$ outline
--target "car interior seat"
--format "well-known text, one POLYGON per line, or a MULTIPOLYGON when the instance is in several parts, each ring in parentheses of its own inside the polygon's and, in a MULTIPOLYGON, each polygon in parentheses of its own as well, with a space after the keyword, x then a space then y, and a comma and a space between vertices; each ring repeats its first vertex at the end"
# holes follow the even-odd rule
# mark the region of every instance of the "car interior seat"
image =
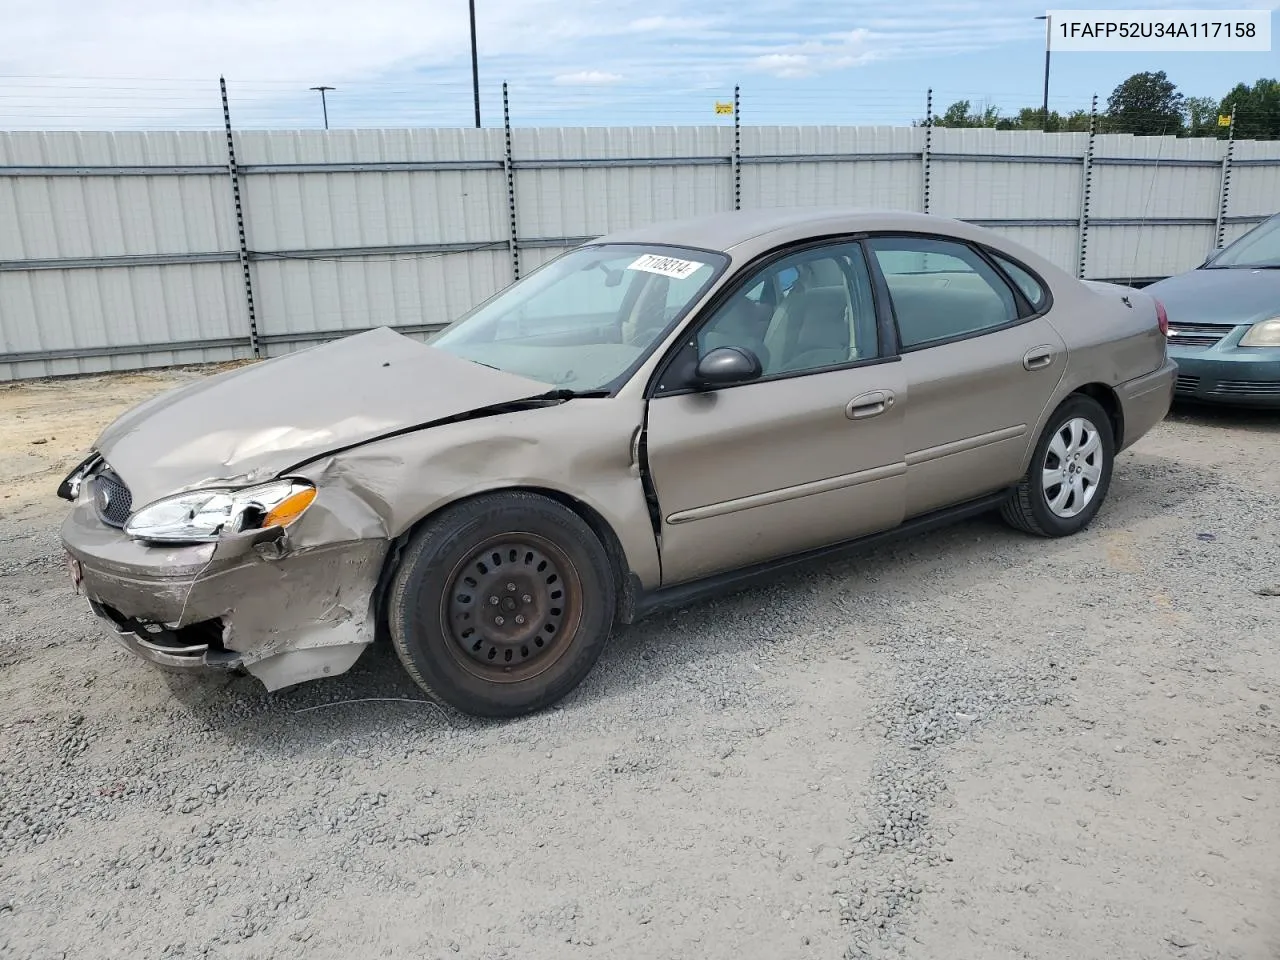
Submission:
POLYGON ((771 366, 771 354, 764 340, 775 310, 769 303, 753 301, 744 295, 738 295, 715 320, 711 328, 704 331, 700 338, 700 355, 721 346, 737 346, 751 349, 759 358, 763 369, 767 372, 771 366))
POLYGON ((877 345, 875 312, 866 273, 857 269, 847 273, 834 258, 823 258, 800 264, 798 279, 780 306, 766 341, 777 365, 773 372, 787 372, 839 364, 874 355, 877 345), (850 276, 856 285, 850 290, 850 276))

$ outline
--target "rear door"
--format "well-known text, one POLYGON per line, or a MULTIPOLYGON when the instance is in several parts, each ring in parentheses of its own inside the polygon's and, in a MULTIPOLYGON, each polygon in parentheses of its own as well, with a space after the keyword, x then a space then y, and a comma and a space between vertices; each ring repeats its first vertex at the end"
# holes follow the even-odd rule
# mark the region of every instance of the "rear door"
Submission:
POLYGON ((877 236, 866 241, 871 259, 880 273, 893 308, 907 388, 903 422, 907 482, 904 508, 907 518, 989 493, 1016 482, 1022 473, 1030 435, 1053 394, 1066 368, 1066 345, 1044 315, 1050 303, 1044 284, 1026 269, 1005 259, 992 260, 970 244, 948 239, 917 236, 877 236))
POLYGON ((899 396, 906 387, 900 364, 882 355, 869 270, 856 242, 807 249, 777 260, 750 275, 724 303, 692 328, 685 344, 660 375, 649 404, 646 432, 647 459, 661 517, 662 583, 682 582, 896 526, 902 518, 905 465, 899 396), (759 355, 764 373, 758 380, 713 389, 690 390, 683 375, 706 351, 723 346, 743 347, 759 355))

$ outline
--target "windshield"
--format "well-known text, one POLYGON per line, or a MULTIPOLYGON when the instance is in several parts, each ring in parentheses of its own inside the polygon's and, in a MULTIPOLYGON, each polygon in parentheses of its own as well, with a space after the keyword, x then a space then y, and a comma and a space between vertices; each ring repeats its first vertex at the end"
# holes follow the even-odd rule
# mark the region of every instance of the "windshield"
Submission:
POLYGON ((504 290, 442 331, 430 345, 472 361, 580 393, 611 390, 653 349, 673 323, 682 318, 729 261, 723 255, 684 248, 621 244, 581 247, 563 255, 504 290))
POLYGON ((1210 268, 1280 268, 1280 216, 1275 216, 1263 222, 1225 248, 1206 265, 1210 268))

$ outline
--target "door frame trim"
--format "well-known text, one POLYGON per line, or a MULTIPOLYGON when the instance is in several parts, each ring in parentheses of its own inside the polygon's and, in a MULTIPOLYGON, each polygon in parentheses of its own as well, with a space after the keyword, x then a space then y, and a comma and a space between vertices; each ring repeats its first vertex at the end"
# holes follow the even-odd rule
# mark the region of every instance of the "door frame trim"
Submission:
POLYGON ((772 375, 770 381, 901 360, 903 354, 929 349, 1002 331, 1047 316, 1054 308, 1054 292, 1042 276, 1013 255, 994 245, 927 230, 862 230, 806 238, 772 248, 737 267, 729 278, 696 313, 682 318, 680 334, 653 370, 643 392, 645 400, 735 388, 739 383, 701 390, 687 387, 657 393, 659 382, 668 372, 680 354, 690 346, 689 337, 726 302, 743 288, 756 272, 774 261, 807 249, 843 243, 856 243, 861 246, 871 281, 879 344, 878 356, 836 366, 772 375), (893 237, 940 240, 966 246, 988 265, 1007 286, 1017 305, 1018 318, 1004 324, 904 348, 901 343, 889 287, 868 240, 893 237), (1018 285, 996 259, 997 255, 1027 272, 1045 291, 1045 301, 1038 308, 1029 301, 1018 285))
POLYGON ((877 294, 883 294, 890 307, 895 340, 899 354, 909 354, 1008 330, 1048 315, 1055 304, 1052 290, 1039 274, 1012 256, 991 245, 944 234, 924 231, 880 230, 866 232, 860 236, 877 294), (966 247, 976 254, 1005 283, 1017 306, 1017 317, 1002 324, 964 332, 947 337, 907 346, 902 345, 891 293, 877 257, 867 241, 894 238, 943 241, 966 247), (1038 308, 1032 304, 1018 286, 994 258, 999 255, 1027 272, 1045 290, 1045 302, 1038 308))
POLYGON ((774 262, 807 250, 844 244, 857 244, 861 248, 872 285, 872 299, 876 317, 877 341, 877 356, 852 361, 842 364, 776 374, 745 383, 770 382, 898 361, 897 332, 890 313, 882 308, 876 285, 876 268, 868 259, 869 253, 862 241, 868 234, 864 231, 810 237, 773 247, 739 266, 731 278, 719 288, 694 316, 685 316, 680 334, 654 369, 644 390, 644 399, 649 400, 729 389, 746 384, 732 384, 704 389, 684 387, 658 393, 659 382, 666 375, 682 352, 691 346, 690 338, 729 300, 747 286, 759 271, 774 262))
POLYGON ((667 524, 673 525, 722 516, 757 507, 772 505, 817 494, 831 492, 862 484, 905 475, 907 471, 908 462, 898 462, 842 475, 804 483, 676 512, 664 518, 667 524))
POLYGON ((1023 423, 967 438, 962 439, 907 453, 905 457, 906 466, 915 466, 933 460, 969 451, 1000 442, 1021 437, 1027 434, 1027 424, 1023 423))

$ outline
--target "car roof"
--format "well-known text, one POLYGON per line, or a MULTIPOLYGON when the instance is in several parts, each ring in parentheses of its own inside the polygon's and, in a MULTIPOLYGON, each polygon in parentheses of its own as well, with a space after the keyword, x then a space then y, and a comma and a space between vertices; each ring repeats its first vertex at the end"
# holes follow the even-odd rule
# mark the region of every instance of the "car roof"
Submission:
POLYGON ((658 222, 609 234, 599 238, 593 243, 660 243, 726 252, 752 241, 754 245, 769 245, 767 241, 775 236, 783 242, 802 234, 822 235, 876 231, 936 232, 975 239, 988 234, 960 221, 913 212, 854 208, 803 207, 799 208, 774 208, 733 212, 658 222))

